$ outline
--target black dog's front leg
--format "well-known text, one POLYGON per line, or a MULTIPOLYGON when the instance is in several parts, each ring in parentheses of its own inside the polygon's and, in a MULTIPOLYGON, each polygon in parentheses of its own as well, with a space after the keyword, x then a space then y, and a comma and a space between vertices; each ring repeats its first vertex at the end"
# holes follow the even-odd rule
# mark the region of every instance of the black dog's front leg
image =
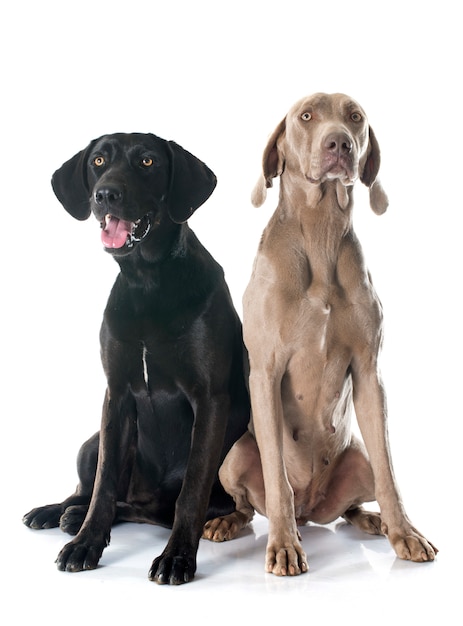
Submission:
POLYGON ((125 457, 128 451, 133 432, 134 418, 134 405, 127 396, 124 400, 112 399, 107 390, 104 403, 100 437, 97 468, 93 492, 88 512, 80 530, 74 539, 63 547, 56 560, 57 566, 61 571, 76 572, 96 568, 105 547, 109 544, 111 527, 115 516, 119 480, 125 457))
POLYGON ((177 499, 173 529, 167 545, 162 554, 154 560, 149 572, 149 579, 160 584, 178 585, 189 582, 193 579, 196 569, 196 556, 206 516, 212 485, 217 473, 229 410, 229 400, 227 395, 216 399, 210 398, 199 403, 195 418, 190 455, 181 491, 177 499))

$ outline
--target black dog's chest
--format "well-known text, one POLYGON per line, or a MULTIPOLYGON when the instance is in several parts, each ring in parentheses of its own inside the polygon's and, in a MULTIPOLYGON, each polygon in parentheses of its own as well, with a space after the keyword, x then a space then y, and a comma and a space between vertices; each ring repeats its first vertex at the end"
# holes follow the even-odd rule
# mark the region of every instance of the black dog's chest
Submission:
POLYGON ((137 294, 130 297, 122 297, 110 298, 104 316, 106 324, 113 338, 122 342, 143 342, 148 340, 152 343, 162 343, 176 340, 184 331, 188 321, 182 313, 181 307, 172 306, 166 307, 161 298, 144 298, 137 294))
POLYGON ((121 305, 119 299, 111 298, 105 312, 101 335, 101 349, 106 372, 128 381, 134 394, 143 396, 147 393, 152 396, 159 391, 173 393, 180 383, 187 377, 191 367, 189 345, 194 334, 192 327, 194 323, 190 313, 180 309, 169 311, 162 307, 162 303, 148 302, 141 303, 134 299, 123 298, 121 305))

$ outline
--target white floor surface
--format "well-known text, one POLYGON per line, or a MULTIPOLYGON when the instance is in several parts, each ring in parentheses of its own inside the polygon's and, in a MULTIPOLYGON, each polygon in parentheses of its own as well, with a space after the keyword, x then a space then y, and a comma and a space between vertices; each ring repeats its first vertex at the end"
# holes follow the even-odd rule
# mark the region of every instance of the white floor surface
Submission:
POLYGON ((18 513, 6 536, 11 554, 4 572, 2 612, 9 617, 8 624, 115 624, 130 623, 157 624, 160 618, 178 626, 193 621, 199 624, 271 624, 291 622, 306 624, 356 623, 358 619, 371 619, 375 624, 406 623, 427 618, 431 624, 446 614, 446 625, 461 623, 456 575, 451 563, 453 557, 449 536, 439 535, 440 554, 433 563, 417 564, 396 559, 386 538, 364 535, 341 520, 326 527, 310 525, 301 529, 304 547, 309 555, 310 572, 297 577, 279 578, 263 571, 265 545, 267 536, 267 519, 257 516, 249 530, 236 540, 220 545, 201 540, 198 556, 198 569, 194 582, 178 587, 160 586, 147 580, 147 572, 152 559, 162 551, 169 535, 169 530, 147 525, 124 524, 113 529, 111 543, 104 553, 97 570, 75 574, 58 572, 53 561, 67 537, 59 530, 33 531, 23 527, 18 513))

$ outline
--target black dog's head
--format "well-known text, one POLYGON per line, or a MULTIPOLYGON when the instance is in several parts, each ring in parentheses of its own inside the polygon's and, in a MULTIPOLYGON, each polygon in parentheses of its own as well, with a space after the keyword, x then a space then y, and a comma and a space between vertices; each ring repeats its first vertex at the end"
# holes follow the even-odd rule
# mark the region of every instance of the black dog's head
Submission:
POLYGON ((100 223, 102 230, 102 241, 105 249, 117 256, 129 254, 154 231, 167 221, 180 224, 186 221, 200 205, 206 201, 216 186, 216 177, 204 163, 172 141, 167 141, 152 134, 126 134, 118 133, 98 138, 60 167, 52 177, 53 190, 64 208, 76 219, 85 220, 93 213, 100 223))

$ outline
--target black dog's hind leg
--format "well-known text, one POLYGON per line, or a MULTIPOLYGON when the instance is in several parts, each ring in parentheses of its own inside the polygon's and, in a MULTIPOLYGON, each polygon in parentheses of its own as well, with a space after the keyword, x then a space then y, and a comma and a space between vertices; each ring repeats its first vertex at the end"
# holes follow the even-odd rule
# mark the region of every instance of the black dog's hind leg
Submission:
POLYGON ((78 532, 85 518, 92 494, 97 463, 99 438, 98 432, 82 445, 78 455, 77 464, 79 479, 79 484, 75 493, 62 502, 35 508, 23 516, 23 523, 30 528, 38 530, 54 528, 59 526, 63 531, 73 535, 78 532))

